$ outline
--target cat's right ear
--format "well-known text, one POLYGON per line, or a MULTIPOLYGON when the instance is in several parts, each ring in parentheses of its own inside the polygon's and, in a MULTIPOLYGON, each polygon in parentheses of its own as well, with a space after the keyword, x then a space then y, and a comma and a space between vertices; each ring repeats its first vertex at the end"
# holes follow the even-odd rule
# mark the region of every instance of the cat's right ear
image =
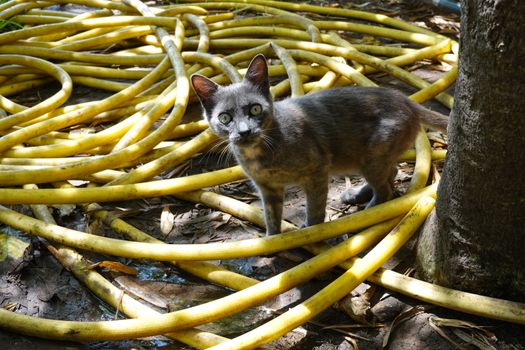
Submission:
POLYGON ((219 87, 216 83, 204 76, 197 74, 193 74, 191 77, 191 82, 194 90, 203 105, 207 105, 211 100, 213 96, 217 91, 219 87))
POLYGON ((268 97, 270 96, 270 86, 269 81, 267 60, 263 54, 258 54, 253 58, 248 67, 244 80, 248 81, 252 84, 259 89, 259 91, 268 97))

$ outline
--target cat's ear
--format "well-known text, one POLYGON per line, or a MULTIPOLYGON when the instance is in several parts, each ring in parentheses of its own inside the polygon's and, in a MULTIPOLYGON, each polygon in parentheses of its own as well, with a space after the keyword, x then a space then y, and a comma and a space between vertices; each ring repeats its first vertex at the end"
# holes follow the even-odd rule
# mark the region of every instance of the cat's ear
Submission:
POLYGON ((270 93, 269 88, 268 65, 265 57, 263 54, 259 54, 254 57, 250 63, 245 76, 244 80, 249 82, 255 86, 263 93, 268 96, 270 93))
POLYGON ((194 90, 201 102, 205 105, 210 102, 212 97, 217 91, 219 87, 216 83, 209 79, 201 75, 197 74, 193 74, 191 77, 191 82, 194 90))

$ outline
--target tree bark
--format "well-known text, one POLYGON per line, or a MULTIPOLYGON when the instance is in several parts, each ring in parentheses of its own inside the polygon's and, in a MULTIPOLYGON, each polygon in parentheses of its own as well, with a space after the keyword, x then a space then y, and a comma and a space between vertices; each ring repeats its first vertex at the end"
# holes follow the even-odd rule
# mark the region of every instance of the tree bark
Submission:
POLYGON ((435 283, 463 290, 521 301, 525 301, 525 78, 525 0, 464 0, 462 4, 459 75, 456 87, 455 100, 449 123, 449 149, 438 193, 436 208, 423 229, 418 248, 417 263, 420 276, 435 283))

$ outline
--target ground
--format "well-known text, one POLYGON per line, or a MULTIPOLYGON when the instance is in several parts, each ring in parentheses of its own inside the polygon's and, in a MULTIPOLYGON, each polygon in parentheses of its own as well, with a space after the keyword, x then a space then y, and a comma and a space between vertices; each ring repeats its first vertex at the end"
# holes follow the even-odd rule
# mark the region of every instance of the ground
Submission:
MULTIPOLYGON (((466 343, 470 335, 487 342, 486 349, 525 349, 525 331, 523 327, 474 317, 437 307, 432 307, 372 285, 362 284, 352 294, 305 326, 297 329, 272 344, 273 349, 340 350, 358 348, 363 350, 388 349, 473 349, 482 347, 466 343), (435 318, 458 319, 480 326, 482 330, 445 327, 438 330, 431 319, 435 318)), ((40 241, 14 232, 23 241, 32 243, 23 256, 0 265, 0 302, 3 307, 41 317, 68 320, 109 320, 115 318, 115 310, 103 303, 85 288, 49 254, 40 241)), ((157 237, 169 243, 201 243, 258 237, 264 233, 261 229, 227 214, 172 198, 155 199, 105 204, 106 208, 118 213, 128 222, 147 232, 156 233, 157 237)), ((121 263, 127 263, 138 271, 138 276, 127 276, 117 272, 103 269, 99 270, 128 293, 147 302, 159 310, 166 311, 198 304, 226 295, 232 291, 205 282, 167 264, 121 259, 121 263)), ((343 271, 333 270, 260 306, 225 320, 206 325, 204 329, 229 337, 243 333, 313 294, 343 271)), ((165 338, 155 338, 117 342, 101 342, 85 344, 47 341, 17 335, 0 330, 0 343, 5 350, 40 349, 189 349, 189 347, 165 338)), ((356 1, 365 10, 385 13, 427 26, 453 36, 457 34, 457 16, 414 1, 383 1, 374 2, 356 1)), ((224 266, 250 277, 264 279, 291 267, 308 258, 308 254, 300 249, 272 256, 256 257, 221 262, 224 266)), ((331 220, 364 208, 343 205, 338 197, 349 181, 356 185, 362 179, 331 178, 327 220, 331 220)), ((58 208, 55 212, 60 225, 113 236, 111 231, 91 225, 88 229, 88 218, 78 210, 66 213, 58 208)), ((287 192, 284 218, 297 225, 303 223, 304 197, 299 188, 292 188, 287 192)), ((240 182, 219 187, 218 191, 255 205, 260 205, 256 194, 249 182, 240 182)), ((182 172, 191 173, 226 165, 209 152, 201 157, 188 162, 182 172)), ((411 242, 387 266, 402 272, 409 271, 412 261, 411 242)), ((437 79, 442 73, 430 64, 413 66, 413 72, 430 81, 437 79)), ((412 170, 411 164, 402 163, 395 183, 401 194, 408 184, 412 170)), ((378 74, 374 80, 410 92, 410 88, 378 74)), ((333 1, 313 1, 327 6, 333 5, 333 1)), ((104 257, 88 255, 94 262, 104 257)), ((432 105, 446 113, 442 106, 432 105)), ((10 228, 2 227, 4 232, 10 228)))

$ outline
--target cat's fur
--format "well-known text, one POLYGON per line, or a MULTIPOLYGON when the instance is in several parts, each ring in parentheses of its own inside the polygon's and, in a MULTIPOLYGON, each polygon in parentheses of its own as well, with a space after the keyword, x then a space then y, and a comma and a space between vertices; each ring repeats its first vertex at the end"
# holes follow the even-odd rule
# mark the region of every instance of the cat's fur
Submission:
POLYGON ((363 175, 367 183, 359 188, 346 190, 341 197, 344 202, 353 204, 369 201, 369 207, 390 199, 393 193, 393 181, 397 171, 396 164, 401 153, 412 145, 421 123, 442 130, 446 129, 448 117, 427 109, 411 101, 400 92, 382 88, 345 87, 316 92, 305 96, 274 102, 270 93, 266 59, 261 54, 252 59, 243 82, 223 87, 200 75, 191 76, 193 87, 201 102, 205 116, 211 128, 218 136, 228 139, 231 150, 246 173, 257 185, 263 200, 267 234, 280 233, 284 190, 287 185, 296 184, 303 188, 307 197, 306 226, 324 222, 329 173, 345 174, 358 173, 363 175))

